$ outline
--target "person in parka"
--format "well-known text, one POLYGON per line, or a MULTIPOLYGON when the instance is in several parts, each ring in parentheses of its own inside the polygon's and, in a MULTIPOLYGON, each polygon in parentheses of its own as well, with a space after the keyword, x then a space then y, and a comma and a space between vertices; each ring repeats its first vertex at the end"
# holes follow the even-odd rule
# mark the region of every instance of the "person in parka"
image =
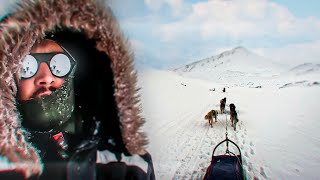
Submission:
POLYGON ((151 155, 146 151, 147 139, 141 129, 145 119, 140 115, 139 97, 137 84, 137 76, 133 66, 134 57, 129 44, 122 33, 110 7, 103 0, 79 0, 75 1, 65 0, 25 0, 16 5, 15 11, 1 19, 0 26, 0 137, 0 179, 30 178, 41 179, 155 179, 151 155), (24 89, 31 90, 22 85, 42 72, 42 68, 46 69, 49 75, 61 81, 61 85, 56 87, 50 87, 36 91, 36 95, 26 96, 24 89), (55 47, 55 50, 38 51, 44 46, 55 47))

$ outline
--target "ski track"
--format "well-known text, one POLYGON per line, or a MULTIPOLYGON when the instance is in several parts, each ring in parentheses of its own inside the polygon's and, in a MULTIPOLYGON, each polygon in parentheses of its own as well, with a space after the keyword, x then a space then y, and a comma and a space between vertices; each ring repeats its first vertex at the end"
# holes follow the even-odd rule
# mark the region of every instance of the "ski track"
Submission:
MULTIPOLYGON (((200 111, 196 112, 189 111, 181 113, 181 120, 171 122, 159 129, 158 133, 170 134, 170 137, 174 137, 169 140, 168 144, 177 144, 176 148, 169 149, 163 148, 164 153, 176 154, 176 161, 180 163, 172 179, 176 180, 181 179, 203 179, 205 173, 207 168, 210 164, 214 147, 221 141, 225 139, 226 133, 226 114, 218 114, 218 122, 213 122, 213 128, 210 127, 208 122, 203 117, 213 104, 209 103, 199 108, 200 111), (175 131, 170 130, 175 126, 175 131)), ((247 134, 245 119, 241 119, 241 115, 239 118, 240 119, 237 125, 237 130, 234 131, 230 123, 228 111, 227 111, 228 138, 236 143, 241 150, 244 173, 247 180, 261 180, 268 179, 268 168, 260 166, 262 163, 258 164, 254 164, 251 162, 257 162, 251 159, 256 157, 256 150, 253 142, 247 134)), ((226 149, 225 143, 217 148, 215 155, 224 153, 226 149)), ((237 154, 238 150, 231 144, 228 149, 237 154)), ((227 110, 228 105, 226 107, 227 110)))

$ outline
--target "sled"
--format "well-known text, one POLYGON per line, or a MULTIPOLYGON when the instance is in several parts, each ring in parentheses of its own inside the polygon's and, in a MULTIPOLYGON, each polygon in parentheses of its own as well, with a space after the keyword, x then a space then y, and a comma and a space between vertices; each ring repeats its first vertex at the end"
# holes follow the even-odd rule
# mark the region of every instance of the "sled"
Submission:
POLYGON ((222 180, 220 179, 227 180, 244 180, 241 151, 237 144, 235 143, 231 140, 226 137, 226 139, 222 141, 218 144, 215 147, 212 154, 212 158, 211 163, 207 169, 203 180, 222 180), (216 155, 214 154, 218 146, 219 146, 224 143, 225 141, 227 146, 226 153, 222 155, 216 155), (229 142, 231 143, 238 149, 239 153, 237 155, 229 150, 229 142))

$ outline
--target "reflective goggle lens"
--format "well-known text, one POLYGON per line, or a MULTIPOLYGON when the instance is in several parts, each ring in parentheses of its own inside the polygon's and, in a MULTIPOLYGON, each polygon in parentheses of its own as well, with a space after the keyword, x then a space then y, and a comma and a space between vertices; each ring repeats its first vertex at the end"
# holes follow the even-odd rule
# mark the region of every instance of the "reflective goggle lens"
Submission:
POLYGON ((37 72, 38 68, 38 63, 36 59, 32 56, 31 55, 27 55, 23 61, 23 62, 20 72, 22 77, 25 78, 29 78, 31 77, 37 72))
POLYGON ((33 56, 31 55, 27 55, 23 61, 22 63, 23 63, 20 71, 22 79, 23 78, 30 78, 36 74, 37 73, 40 62, 47 62, 48 65, 52 74, 57 77, 63 77, 67 75, 71 70, 72 66, 71 61, 67 55, 63 54, 57 54, 53 56, 49 62, 49 63, 46 61, 42 59, 38 60, 33 56))
POLYGON ((62 77, 68 74, 71 68, 71 64, 70 60, 66 55, 62 54, 57 54, 51 59, 50 64, 50 69, 53 75, 57 76, 58 77, 62 77))

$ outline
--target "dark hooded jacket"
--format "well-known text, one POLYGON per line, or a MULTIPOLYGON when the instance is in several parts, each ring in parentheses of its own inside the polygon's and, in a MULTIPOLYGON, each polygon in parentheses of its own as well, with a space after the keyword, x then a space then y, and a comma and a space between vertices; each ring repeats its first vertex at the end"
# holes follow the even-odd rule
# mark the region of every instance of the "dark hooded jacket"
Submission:
MULTIPOLYGON (((154 179, 153 167, 151 157, 146 150, 147 139, 141 130, 144 120, 140 115, 139 99, 136 74, 133 67, 133 54, 127 41, 121 32, 118 24, 109 7, 104 1, 84 0, 71 1, 67 0, 26 0, 16 5, 14 12, 1 19, 0 30, 1 37, 0 46, 0 162, 5 164, 6 168, 0 168, 0 179, 23 176, 31 178, 56 179, 92 179, 96 178, 117 179, 154 179), (51 161, 48 157, 51 145, 44 139, 23 126, 23 118, 18 107, 17 95, 20 78, 20 70, 23 59, 30 51, 33 45, 44 38, 53 39, 69 51, 74 57, 77 62, 77 67, 74 76, 74 94, 75 102, 72 120, 77 127, 72 136, 64 135, 72 148, 69 153, 69 158, 63 159, 55 158, 53 153, 51 161), (144 171, 129 158, 144 160, 143 164, 147 163, 147 167, 144 171), (97 156, 105 157, 109 154, 106 161, 97 156)), ((45 132, 47 139, 53 135, 52 130, 45 132)))

